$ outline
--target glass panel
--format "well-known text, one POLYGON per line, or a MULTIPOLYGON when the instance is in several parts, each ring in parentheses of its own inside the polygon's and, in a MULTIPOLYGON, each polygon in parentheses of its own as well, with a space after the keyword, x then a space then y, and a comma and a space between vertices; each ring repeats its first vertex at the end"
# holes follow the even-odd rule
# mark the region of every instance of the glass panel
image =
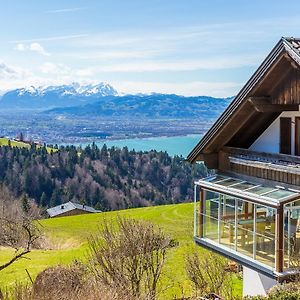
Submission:
POLYGON ((295 200, 295 202, 285 205, 284 226, 284 266, 287 268, 294 268, 299 267, 300 261, 300 206, 296 205, 300 202, 295 200))
POLYGON ((215 241, 218 241, 218 210, 220 193, 217 193, 209 191, 205 191, 205 197, 206 201, 205 202, 204 231, 204 237, 208 238, 215 241))
POLYGON ((237 251, 246 255, 252 258, 253 256, 253 236, 254 220, 253 209, 254 205, 246 201, 238 200, 238 211, 237 222, 238 226, 237 239, 237 251))
POLYGON ((220 181, 225 179, 227 177, 217 175, 217 176, 212 179, 208 180, 208 181, 213 183, 216 182, 220 181))
MULTIPOLYGON (((257 186, 248 182, 244 182, 246 183, 241 183, 234 186, 234 188, 242 191, 243 190, 244 190, 257 186)), ((251 191, 252 190, 248 191, 251 192, 251 191)))
POLYGON ((220 222, 220 243, 232 249, 236 248, 235 247, 235 198, 223 194, 221 203, 220 222))
POLYGON ((234 184, 237 183, 241 182, 241 180, 237 180, 237 179, 230 178, 230 179, 223 181, 222 181, 216 184, 223 186, 229 186, 234 184))
POLYGON ((295 193, 290 191, 284 190, 280 190, 273 192, 266 195, 265 195, 266 197, 276 199, 276 200, 290 196, 295 195, 295 193))
MULTIPOLYGON (((258 205, 235 197, 226 195, 206 190, 204 192, 203 219, 204 223, 203 230, 203 237, 225 246, 229 248, 269 266, 274 267, 275 263, 275 220, 276 210, 262 205, 258 205)), ((288 239, 289 244, 285 246, 285 262, 290 257, 292 251, 300 251, 300 233, 296 230, 296 234, 293 235, 294 248, 292 248, 292 240, 288 239), (288 254, 288 248, 291 253, 288 254)), ((298 228, 298 222, 300 214, 300 205, 298 206, 293 206, 293 212, 297 222, 296 229, 298 228)), ((266 192, 267 187, 255 187, 252 189, 260 189, 260 192, 266 192)), ((241 183, 240 186, 244 184, 248 186, 248 183, 241 183)), ((300 200, 294 203, 300 204, 300 200)), ((197 217, 201 216, 197 213, 197 217)))
POLYGON ((252 189, 248 192, 258 195, 260 195, 271 191, 275 189, 273 187, 269 187, 259 186, 257 187, 252 189))
POLYGON ((263 263, 274 267, 275 263, 275 220, 276 210, 268 207, 257 205, 256 208, 256 251, 255 256, 257 260, 263 263))

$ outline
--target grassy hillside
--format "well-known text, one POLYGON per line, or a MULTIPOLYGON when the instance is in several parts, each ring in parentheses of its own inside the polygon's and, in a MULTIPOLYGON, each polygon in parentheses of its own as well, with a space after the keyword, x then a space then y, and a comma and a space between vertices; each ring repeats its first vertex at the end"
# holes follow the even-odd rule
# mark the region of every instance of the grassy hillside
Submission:
MULTIPOLYGON (((15 280, 22 281, 28 280, 25 270, 26 268, 34 278, 38 272, 51 265, 60 264, 66 264, 70 262, 74 259, 86 259, 87 249, 87 239, 91 234, 95 234, 99 225, 104 219, 113 220, 119 215, 148 220, 160 226, 167 233, 179 242, 179 246, 170 252, 165 269, 164 278, 165 285, 172 287, 161 296, 162 299, 171 299, 175 296, 181 296, 182 292, 188 293, 191 291, 191 287, 186 277, 184 267, 184 258, 186 253, 196 247, 192 241, 193 211, 193 205, 189 203, 185 204, 169 205, 134 209, 95 214, 58 218, 43 220, 41 223, 48 238, 52 246, 53 250, 42 251, 38 250, 34 251, 28 256, 30 260, 24 259, 16 263, 2 272, 0 278, 0 286, 11 285, 15 280)), ((0 251, 0 262, 4 261, 11 252, 5 248, 0 251)), ((241 281, 236 278, 235 285, 236 294, 241 294, 241 281)), ((206 250, 198 247, 196 248, 204 254, 206 250)))
MULTIPOLYGON (((0 138, 0 146, 8 146, 10 141, 10 143, 12 147, 25 148, 29 148, 31 147, 29 143, 27 143, 20 141, 11 140, 7 138, 0 138)), ((51 147, 46 147, 47 150, 50 154, 51 150, 55 152, 57 151, 57 149, 49 148, 51 147)), ((37 146, 38 148, 41 146, 37 146)))

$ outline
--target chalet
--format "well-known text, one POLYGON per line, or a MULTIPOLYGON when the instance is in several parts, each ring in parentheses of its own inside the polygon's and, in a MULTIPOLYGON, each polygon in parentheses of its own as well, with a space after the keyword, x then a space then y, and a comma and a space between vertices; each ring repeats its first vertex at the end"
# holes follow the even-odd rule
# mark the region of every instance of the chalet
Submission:
POLYGON ((75 215, 91 213, 95 213, 102 212, 89 206, 84 205, 76 203, 70 201, 68 202, 60 205, 47 209, 47 214, 48 212, 49 217, 53 218, 54 217, 59 217, 75 215))
POLYGON ((230 258, 243 266, 243 295, 265 294, 267 290, 278 282, 287 281, 300 271, 300 141, 300 39, 292 38, 281 38, 277 44, 224 112, 187 157, 190 162, 203 161, 208 168, 213 170, 213 175, 195 182, 194 240, 198 244, 230 258))

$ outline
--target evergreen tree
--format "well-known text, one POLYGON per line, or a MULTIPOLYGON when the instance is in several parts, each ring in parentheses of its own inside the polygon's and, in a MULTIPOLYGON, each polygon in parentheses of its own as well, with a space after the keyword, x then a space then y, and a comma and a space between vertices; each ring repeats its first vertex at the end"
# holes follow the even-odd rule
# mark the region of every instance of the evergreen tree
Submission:
POLYGON ((30 205, 28 197, 27 197, 25 193, 24 196, 22 198, 22 207, 23 211, 27 214, 30 210, 30 205))

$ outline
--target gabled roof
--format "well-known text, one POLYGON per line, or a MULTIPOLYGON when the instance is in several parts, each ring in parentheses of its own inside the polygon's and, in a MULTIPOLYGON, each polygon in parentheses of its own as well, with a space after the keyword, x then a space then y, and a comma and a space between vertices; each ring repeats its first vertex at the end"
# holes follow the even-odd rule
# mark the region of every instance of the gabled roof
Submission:
POLYGON ((275 84, 274 80, 278 74, 284 73, 288 65, 287 60, 290 66, 292 61, 296 67, 300 67, 300 39, 290 37, 290 38, 282 37, 266 58, 223 113, 203 137, 200 141, 187 157, 188 161, 194 162, 199 159, 199 155, 213 153, 217 151, 228 142, 228 139, 233 138, 232 130, 239 125, 239 119, 243 118, 248 120, 240 130, 244 131, 251 130, 252 137, 245 136, 244 140, 239 141, 235 141, 238 147, 246 146, 250 146, 253 141, 252 138, 257 137, 278 117, 280 113, 264 113, 262 116, 257 113, 249 103, 248 99, 253 96, 266 96, 266 89, 261 88, 259 95, 257 95, 258 84, 265 80, 271 86, 275 84), (281 65, 279 68, 279 61, 281 65), (278 68, 276 72, 273 71, 278 68))
POLYGON ((91 213, 93 213, 102 212, 89 206, 83 205, 69 201, 69 202, 63 204, 47 209, 47 212, 51 218, 52 217, 57 216, 70 211, 77 209, 91 213))

